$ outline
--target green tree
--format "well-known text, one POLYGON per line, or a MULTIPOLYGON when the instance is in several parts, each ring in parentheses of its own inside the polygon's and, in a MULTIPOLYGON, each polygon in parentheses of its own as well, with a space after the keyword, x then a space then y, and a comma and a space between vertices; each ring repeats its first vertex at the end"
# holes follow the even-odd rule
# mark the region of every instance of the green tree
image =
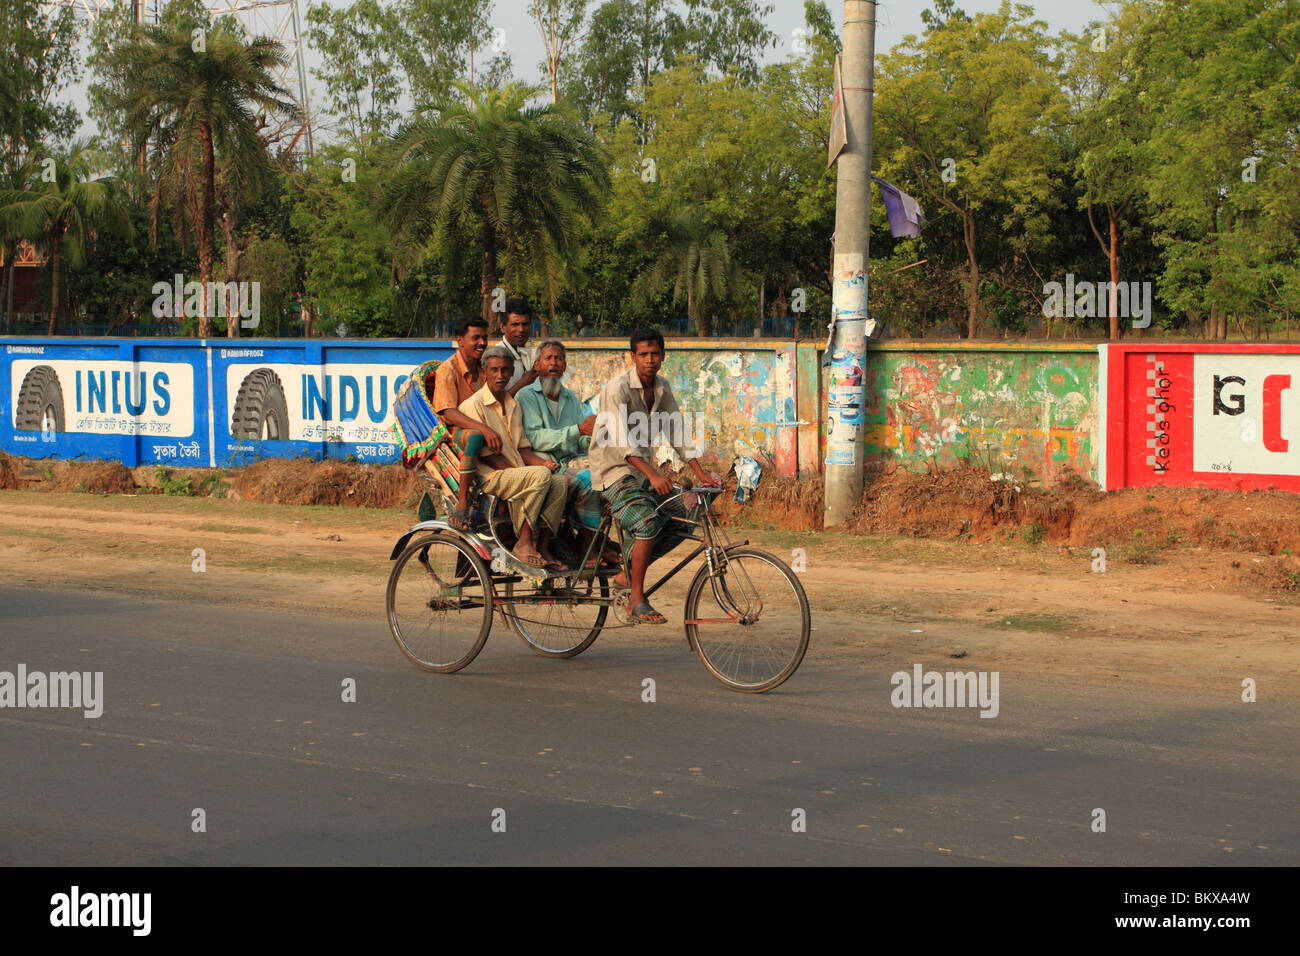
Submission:
POLYGON ((63 311, 61 271, 65 263, 75 267, 82 265, 96 233, 109 233, 129 239, 133 232, 125 203, 111 177, 95 177, 96 158, 85 144, 76 144, 69 153, 50 157, 34 187, 20 197, 10 197, 9 212, 17 222, 19 231, 40 250, 48 254, 51 279, 49 334, 55 336, 63 311))
POLYGON ((299 117, 297 107, 274 81, 273 71, 285 64, 287 55, 277 40, 261 37, 247 41, 221 21, 210 26, 187 12, 156 25, 135 27, 128 41, 105 53, 103 68, 109 78, 105 100, 108 110, 120 112, 135 144, 149 144, 150 166, 157 181, 170 185, 155 194, 155 215, 159 194, 166 193, 181 200, 175 205, 180 217, 193 223, 204 295, 198 335, 211 336, 210 304, 206 300, 207 283, 212 282, 215 254, 217 154, 221 153, 232 166, 261 162, 267 146, 259 131, 268 116, 299 117))
POLYGON ((261 316, 257 334, 279 337, 283 335, 291 320, 295 279, 300 267, 297 255, 286 241, 278 237, 265 237, 255 234, 249 239, 244 257, 244 269, 248 281, 259 283, 261 316))
POLYGON ((564 85, 569 99, 589 117, 604 114, 612 125, 633 113, 630 94, 636 72, 637 48, 635 28, 636 3, 632 0, 608 0, 593 11, 589 26, 576 56, 564 64, 564 85))
POLYGON ((325 84, 329 107, 347 141, 363 152, 371 141, 388 133, 398 118, 396 107, 401 91, 400 80, 396 72, 392 38, 392 16, 375 0, 356 0, 346 8, 337 8, 321 3, 308 7, 307 16, 309 45, 321 52, 323 65, 312 69, 313 75, 325 84))
POLYGON ((734 72, 748 82, 756 82, 760 69, 759 61, 765 49, 776 46, 777 36, 766 26, 766 18, 774 9, 773 5, 752 0, 686 0, 687 15, 685 21, 684 52, 694 55, 704 64, 723 74, 734 72))
POLYGON ((713 333, 708 305, 725 299, 735 283, 735 271, 727 237, 723 229, 699 209, 688 208, 661 225, 667 241, 665 251, 643 279, 650 289, 657 289, 671 283, 675 302, 686 298, 689 319, 695 324, 697 336, 709 336, 713 333))
POLYGON ((1296 117, 1300 115, 1300 20, 1294 0, 1247 0, 1226 6, 1198 0, 1181 0, 1160 5, 1143 22, 1137 80, 1155 112, 1177 120, 1157 123, 1149 145, 1154 159, 1147 183, 1165 264, 1158 291, 1163 302, 1195 319, 1208 315, 1207 335, 1225 339, 1235 317, 1243 334, 1247 315, 1255 317, 1258 335, 1265 316, 1286 319, 1300 304, 1297 265, 1300 261, 1300 169, 1296 162, 1296 117))
POLYGON ((652 79, 660 71, 671 68, 687 38, 685 23, 673 8, 673 0, 607 0, 594 10, 580 49, 566 70, 565 89, 571 91, 571 98, 588 116, 605 115, 612 126, 626 117, 633 117, 641 126, 637 105, 643 100, 652 79))
POLYGON ((1046 237, 1047 211, 1055 199, 1062 148, 1052 132, 1060 123, 1062 97, 1045 22, 1033 20, 1031 7, 1003 2, 997 13, 967 17, 948 3, 939 3, 921 40, 911 35, 878 62, 874 159, 877 171, 907 189, 918 189, 960 220, 967 266, 965 333, 974 338, 983 322, 979 234, 981 229, 1000 230, 1009 240, 1011 256, 1021 256, 1046 237))
POLYGON ((153 306, 158 297, 153 288, 161 278, 192 272, 195 264, 193 254, 184 254, 169 229, 161 230, 157 244, 150 240, 149 211, 127 197, 124 204, 132 225, 132 236, 128 241, 117 237, 93 242, 82 266, 67 270, 65 279, 60 283, 67 288, 66 299, 71 310, 83 312, 90 321, 107 324, 110 331, 132 323, 153 325, 166 320, 153 315, 153 306))
POLYGON ((474 82, 477 75, 489 83, 499 82, 510 74, 510 61, 491 25, 492 0, 399 0, 388 11, 388 38, 392 52, 406 76, 409 92, 417 110, 456 96, 456 82, 474 82), (495 54, 484 61, 483 52, 495 54))
POLYGON ((813 37, 819 38, 831 46, 836 54, 841 51, 841 43, 838 24, 823 0, 805 0, 804 5, 806 26, 813 37))
POLYGON ((715 311, 725 321, 761 319, 760 303, 785 306, 793 289, 802 287, 805 306, 814 287, 828 287, 829 241, 833 228, 834 180, 825 163, 832 51, 829 46, 806 57, 764 68, 755 84, 745 83, 735 74, 712 76, 690 55, 655 77, 641 106, 645 141, 629 120, 606 134, 614 160, 611 199, 601 215, 595 245, 615 250, 614 257, 594 256, 603 265, 589 276, 593 298, 603 302, 626 300, 625 314, 640 312, 666 318, 674 300, 656 301, 654 290, 668 284, 643 281, 625 292, 619 269, 647 276, 668 257, 680 266, 682 248, 666 225, 687 209, 725 235, 731 270, 723 293, 710 295, 707 310, 691 309, 696 326, 715 311))
POLYGON ((29 153, 20 164, 10 163, 0 170, 0 260, 3 264, 3 272, 0 277, 0 329, 8 330, 12 317, 15 262, 19 246, 27 237, 17 209, 12 205, 25 198, 28 190, 32 188, 37 178, 38 167, 35 162, 39 157, 29 153))
MULTIPOLYGON (((0 190, 12 194, 28 188, 37 160, 41 158, 47 145, 57 144, 73 134, 78 124, 77 112, 69 103, 59 101, 62 92, 80 77, 80 65, 76 53, 76 27, 72 8, 65 7, 52 12, 37 0, 7 0, 0 8, 0 61, 5 67, 0 73, 0 190)), ((18 222, 11 217, 7 222, 0 219, 0 262, 4 263, 0 280, 0 328, 8 328, 12 309, 14 261, 21 236, 18 222)))
POLYGON ((60 102, 62 92, 81 77, 81 69, 76 50, 77 30, 73 11, 69 6, 50 11, 38 0, 7 0, 0 8, 0 61, 5 64, 0 83, 0 168, 20 167, 26 155, 46 142, 59 143, 74 133, 79 122, 76 110, 68 102, 60 102))
POLYGON ((345 174, 347 161, 353 158, 344 146, 319 147, 291 188, 293 229, 307 240, 299 248, 303 260, 304 293, 312 312, 321 315, 320 331, 328 331, 342 322, 353 336, 399 335, 395 317, 393 262, 396 242, 384 219, 375 217, 370 201, 381 168, 373 157, 356 161, 355 176, 345 174))
POLYGON ((1067 59, 1064 80, 1069 109, 1067 129, 1077 175, 1085 188, 1079 205, 1086 210, 1088 225, 1108 263, 1111 298, 1107 309, 1110 339, 1118 339, 1121 331, 1116 306, 1116 288, 1121 274, 1121 236, 1126 218, 1144 199, 1151 157, 1148 148, 1154 118, 1134 76, 1141 56, 1138 33, 1144 20, 1153 14, 1156 5, 1148 0, 1131 0, 1102 23, 1093 23, 1082 36, 1066 35, 1067 59), (1099 211, 1104 211, 1105 234, 1098 224, 1099 211))
POLYGON ((587 0, 529 0, 528 12, 535 22, 544 45, 545 57, 542 65, 549 78, 552 103, 559 101, 558 82, 566 56, 581 37, 586 12, 587 0))
POLYGON ((458 237, 466 230, 476 231, 481 259, 481 314, 492 322, 491 297, 498 280, 498 254, 503 245, 548 242, 553 254, 566 258, 575 252, 578 219, 594 214, 609 183, 606 156, 566 104, 527 105, 538 89, 514 84, 501 88, 459 86, 458 90, 469 102, 445 101, 411 121, 390 144, 385 163, 391 169, 381 193, 380 214, 396 224, 400 237, 419 246, 429 240, 453 275, 460 262, 458 237))

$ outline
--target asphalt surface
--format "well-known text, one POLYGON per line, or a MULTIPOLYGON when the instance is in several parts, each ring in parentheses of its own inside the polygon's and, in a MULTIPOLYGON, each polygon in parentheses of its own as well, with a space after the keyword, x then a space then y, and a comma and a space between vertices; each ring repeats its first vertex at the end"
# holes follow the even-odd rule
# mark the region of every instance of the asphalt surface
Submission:
MULTIPOLYGON (((636 642, 611 631, 570 662, 542 659, 499 624, 477 661, 455 676, 421 674, 400 656, 379 609, 360 620, 122 598, 106 592, 0 589, 0 671, 103 671, 105 711, 97 720, 68 709, 0 709, 0 865, 368 864, 1148 864, 1295 865, 1300 862, 1296 700, 1242 704, 1232 681, 1214 698, 1148 690, 1135 683, 1087 683, 1001 671, 999 715, 987 720, 972 709, 894 709, 889 675, 917 662, 903 653, 887 666, 818 651, 817 636, 801 670, 773 694, 730 693, 706 674, 672 624, 636 642), (656 681, 656 702, 641 700, 645 677, 656 681), (346 678, 356 681, 356 702, 342 701, 346 678), (1093 832, 1096 807, 1105 810, 1106 832, 1093 832)), ((921 660, 927 668, 961 670, 959 661, 921 660)))

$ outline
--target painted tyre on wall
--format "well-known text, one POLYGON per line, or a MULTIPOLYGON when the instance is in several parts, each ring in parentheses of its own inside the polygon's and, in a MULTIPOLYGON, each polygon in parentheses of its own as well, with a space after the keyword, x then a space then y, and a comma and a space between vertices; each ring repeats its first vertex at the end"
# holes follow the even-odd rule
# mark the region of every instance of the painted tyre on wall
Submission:
POLYGON ((287 440, 289 436, 289 424, 287 404, 281 380, 270 368, 257 368, 244 377, 238 390, 231 421, 231 434, 235 439, 287 440))
POLYGON ((65 431, 64 404, 61 386, 56 372, 50 365, 40 365, 32 368, 25 376, 20 389, 15 411, 15 429, 56 433, 65 431))

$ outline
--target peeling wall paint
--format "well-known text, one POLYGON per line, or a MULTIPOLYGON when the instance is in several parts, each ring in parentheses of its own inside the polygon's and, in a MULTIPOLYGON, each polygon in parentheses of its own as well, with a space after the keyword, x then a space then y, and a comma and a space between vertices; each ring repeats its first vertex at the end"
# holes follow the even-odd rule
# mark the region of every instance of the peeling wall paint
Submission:
MULTIPOLYGON (((860 411, 866 470, 950 468, 965 460, 984 465, 994 472, 1051 485, 1070 473, 1098 478, 1098 356, 1094 347, 890 342, 868 348, 863 373, 866 396, 860 411)), ((133 463, 155 461, 154 442, 139 435, 17 434, 15 408, 21 380, 10 383, 12 364, 37 356, 136 363, 167 360, 192 368, 185 394, 199 461, 228 465, 251 444, 229 436, 233 389, 226 366, 281 362, 320 367, 323 373, 344 363, 379 363, 392 369, 375 394, 389 394, 409 369, 423 360, 448 354, 450 343, 409 340, 340 341, 248 339, 232 349, 227 342, 205 345, 186 340, 0 339, 0 449, 31 457, 103 457, 133 463)), ((731 339, 670 339, 663 370, 683 411, 691 412, 706 440, 705 464, 725 469, 738 454, 756 459, 770 475, 807 478, 821 472, 830 420, 826 376, 819 342, 731 339)), ((378 419, 370 435, 332 440, 320 424, 312 440, 258 441, 245 457, 355 457, 369 461, 390 461, 397 455, 378 419)), ((594 397, 604 383, 630 366, 626 339, 570 339, 567 384, 583 400, 594 397)))
MULTIPOLYGON (((661 374, 669 381, 679 406, 699 423, 707 443, 706 460, 727 467, 736 455, 754 457, 767 469, 792 476, 796 473, 795 448, 794 349, 786 346, 721 339, 714 349, 693 343, 680 345, 670 338, 661 374)), ((565 382, 582 400, 593 399, 605 382, 631 366, 625 340, 589 340, 567 343, 568 371, 565 382)))
POLYGON ((1099 423, 1096 412, 1098 399, 1098 359, 1095 347, 944 345, 933 343, 890 343, 868 349, 865 421, 866 471, 879 472, 894 466, 915 470, 952 468, 966 462, 987 467, 990 472, 1051 486, 1072 474, 1098 480, 1099 423))

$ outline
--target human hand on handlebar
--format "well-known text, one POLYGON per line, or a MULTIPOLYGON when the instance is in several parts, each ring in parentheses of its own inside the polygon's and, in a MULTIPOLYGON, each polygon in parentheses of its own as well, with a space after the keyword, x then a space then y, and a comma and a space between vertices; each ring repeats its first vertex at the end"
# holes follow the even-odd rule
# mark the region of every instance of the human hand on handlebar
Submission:
POLYGON ((655 492, 660 495, 669 495, 673 489, 672 483, 665 477, 661 474, 656 474, 649 477, 650 485, 655 492))

